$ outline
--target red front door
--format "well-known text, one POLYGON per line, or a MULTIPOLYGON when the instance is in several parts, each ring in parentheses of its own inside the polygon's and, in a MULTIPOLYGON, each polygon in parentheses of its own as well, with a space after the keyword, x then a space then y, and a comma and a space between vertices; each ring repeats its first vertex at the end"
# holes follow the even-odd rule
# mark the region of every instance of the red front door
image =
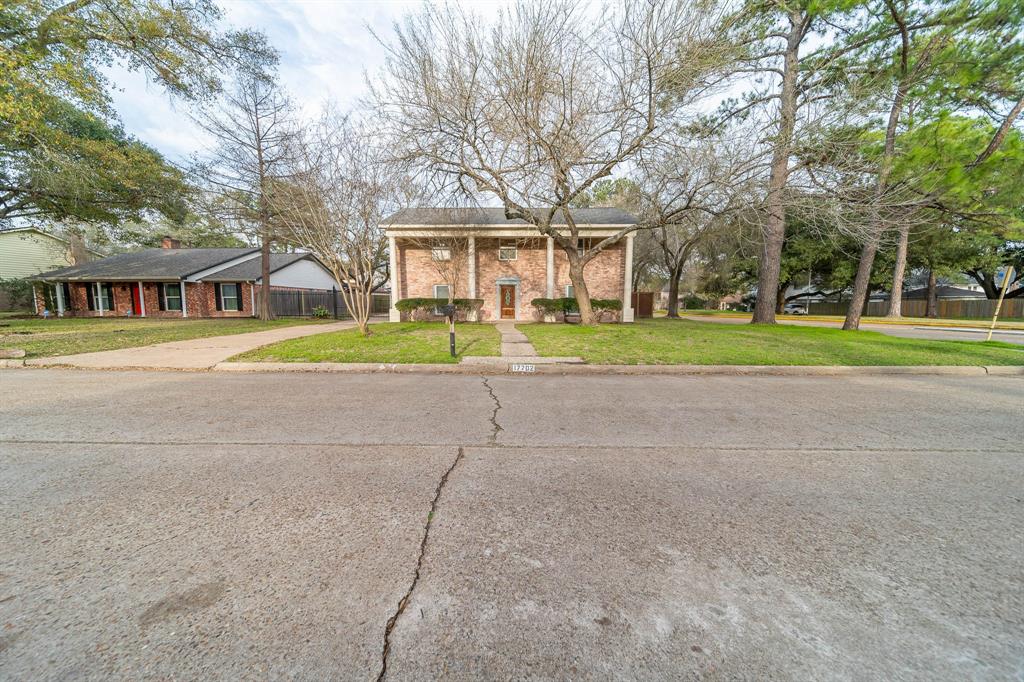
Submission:
POLYGON ((500 285, 500 315, 501 319, 515 319, 515 285, 500 285))
POLYGON ((141 290, 141 284, 134 284, 132 287, 132 311, 133 315, 142 315, 141 290))

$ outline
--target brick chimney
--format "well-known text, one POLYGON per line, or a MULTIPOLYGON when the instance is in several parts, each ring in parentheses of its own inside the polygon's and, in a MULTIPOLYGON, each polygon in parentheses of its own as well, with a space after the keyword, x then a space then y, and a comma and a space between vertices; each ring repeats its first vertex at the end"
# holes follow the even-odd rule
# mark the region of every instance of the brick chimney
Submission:
POLYGON ((180 240, 171 238, 170 236, 164 236, 162 239, 161 248, 166 249, 180 249, 180 240))

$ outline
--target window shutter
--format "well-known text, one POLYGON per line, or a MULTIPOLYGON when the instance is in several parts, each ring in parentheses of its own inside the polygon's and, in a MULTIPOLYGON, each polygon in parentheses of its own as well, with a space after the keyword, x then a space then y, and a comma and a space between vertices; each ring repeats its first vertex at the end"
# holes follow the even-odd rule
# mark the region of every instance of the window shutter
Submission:
POLYGON ((166 309, 164 291, 164 283, 157 283, 158 304, 159 310, 163 311, 166 309))
POLYGON ((222 301, 221 294, 222 296, 221 286, 223 286, 219 283, 215 283, 214 286, 215 298, 216 306, 216 310, 221 311, 222 309, 222 301))
POLYGON ((94 285, 91 283, 86 283, 87 300, 88 310, 92 311, 96 309, 94 295, 94 285))
POLYGON ((244 312, 244 299, 242 295, 243 289, 243 283, 237 284, 238 299, 237 310, 240 312, 244 312))

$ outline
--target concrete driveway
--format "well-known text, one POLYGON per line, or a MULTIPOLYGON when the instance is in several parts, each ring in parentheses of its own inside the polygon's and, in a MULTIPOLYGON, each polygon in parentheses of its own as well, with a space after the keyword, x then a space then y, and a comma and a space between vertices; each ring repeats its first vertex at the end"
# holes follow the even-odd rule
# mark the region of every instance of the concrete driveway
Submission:
POLYGON ((354 321, 283 327, 262 331, 177 341, 123 349, 25 360, 25 364, 31 366, 59 366, 98 369, 168 369, 191 370, 209 369, 235 355, 280 341, 317 334, 348 329, 355 326, 354 321))
POLYGON ((0 679, 122 678, 561 679, 798 678, 1013 679, 1024 669, 1022 458, 1024 454, 1024 379, 1004 377, 518 377, 165 373, 39 370, 0 372, 0 679))
MULTIPOLYGON (((874 324, 865 322, 860 325, 860 330, 873 331, 897 337, 937 340, 974 341, 984 341, 987 333, 987 325, 979 320, 976 325, 965 326, 961 323, 951 323, 946 327, 919 326, 910 321, 906 324, 874 324)), ((729 324, 749 324, 750 318, 725 317, 710 315, 682 315, 687 319, 695 321, 729 324)), ((993 340, 1024 345, 1024 330, 996 330, 993 334, 993 340)), ((780 319, 779 323, 784 324, 838 328, 842 328, 842 321, 799 320, 789 319, 780 319)))

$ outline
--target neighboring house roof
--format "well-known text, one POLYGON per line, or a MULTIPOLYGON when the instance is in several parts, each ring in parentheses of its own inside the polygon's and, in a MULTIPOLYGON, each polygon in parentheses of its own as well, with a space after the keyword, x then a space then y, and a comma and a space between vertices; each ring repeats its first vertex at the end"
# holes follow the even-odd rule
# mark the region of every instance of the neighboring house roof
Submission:
MULTIPOLYGON (((404 227, 423 227, 434 226, 450 228, 455 227, 516 227, 533 228, 530 224, 520 219, 508 220, 503 208, 411 208, 401 210, 385 219, 384 223, 390 229, 400 229, 404 227)), ((623 210, 615 208, 580 208, 572 210, 572 216, 578 226, 623 226, 634 225, 637 221, 634 216, 623 210)), ((566 225, 564 217, 560 211, 551 223, 555 225, 566 225)))
MULTIPOLYGON (((71 261, 69 241, 63 238, 32 227, 21 227, 0 230, 0 278, 9 278, 14 279, 31 277, 41 272, 65 266, 71 261)), ((90 255, 99 257, 103 255, 91 249, 86 249, 90 255)))
MULTIPOLYGON (((951 286, 936 286, 936 295, 937 299, 953 300, 958 299, 986 299, 987 297, 983 292, 951 286)), ((905 291, 903 295, 903 299, 916 300, 923 300, 927 298, 927 288, 918 288, 905 291)), ((871 296, 871 300, 878 301, 884 301, 889 300, 890 296, 889 292, 879 292, 871 296)))
MULTIPOLYGON (((205 281, 220 282, 254 281, 259 280, 262 274, 261 263, 261 258, 255 257, 241 263, 228 267, 201 278, 205 281)), ((301 260, 307 259, 316 260, 310 253, 272 253, 270 260, 270 272, 272 273, 301 260)))
POLYGON ((148 280, 177 280, 249 254, 258 254, 259 248, 218 248, 174 249, 152 248, 140 251, 120 254, 82 264, 38 274, 35 279, 60 280, 88 280, 125 281, 148 280))

